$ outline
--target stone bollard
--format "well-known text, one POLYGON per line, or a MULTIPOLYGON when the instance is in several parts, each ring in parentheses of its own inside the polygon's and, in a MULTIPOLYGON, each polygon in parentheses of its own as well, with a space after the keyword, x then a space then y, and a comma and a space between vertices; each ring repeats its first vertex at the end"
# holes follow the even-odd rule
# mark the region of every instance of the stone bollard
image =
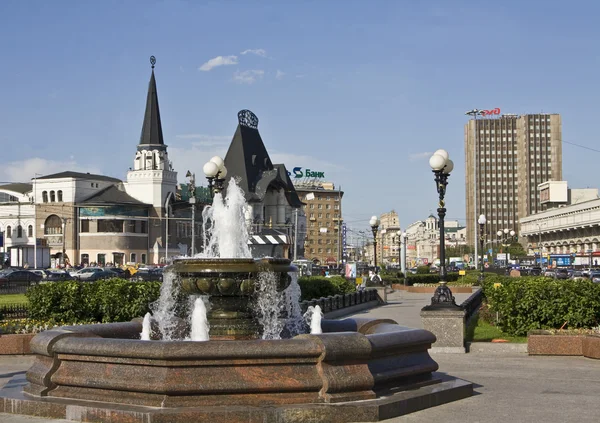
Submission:
POLYGON ((424 329, 433 333, 436 337, 436 341, 432 346, 432 352, 459 353, 465 353, 465 323, 466 311, 457 306, 455 307, 445 307, 435 308, 431 306, 427 306, 421 310, 420 314, 424 329))

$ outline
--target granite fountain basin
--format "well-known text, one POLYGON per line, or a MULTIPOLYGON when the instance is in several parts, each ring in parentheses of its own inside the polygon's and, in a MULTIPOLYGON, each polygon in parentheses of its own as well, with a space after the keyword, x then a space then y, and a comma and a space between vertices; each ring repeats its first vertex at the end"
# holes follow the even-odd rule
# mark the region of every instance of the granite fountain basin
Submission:
POLYGON ((472 384, 458 379, 449 380, 435 373, 439 366, 427 353, 436 337, 426 330, 402 327, 392 320, 356 319, 322 320, 323 335, 303 335, 281 340, 213 340, 206 342, 174 341, 139 341, 141 323, 134 322, 64 327, 40 333, 32 340, 31 348, 37 359, 26 375, 27 382, 22 397, 12 399, 11 407, 22 410, 35 409, 38 415, 44 415, 44 410, 63 410, 70 419, 84 421, 123 421, 158 422, 199 421, 204 418, 216 421, 294 421, 337 422, 376 421, 472 395, 472 384), (110 415, 111 420, 102 420, 110 415))

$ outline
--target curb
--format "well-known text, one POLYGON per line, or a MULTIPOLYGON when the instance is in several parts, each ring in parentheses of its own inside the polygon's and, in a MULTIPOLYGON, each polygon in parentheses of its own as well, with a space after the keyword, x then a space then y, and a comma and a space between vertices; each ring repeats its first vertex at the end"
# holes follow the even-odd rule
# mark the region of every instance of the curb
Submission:
POLYGON ((499 354, 516 353, 520 353, 527 354, 528 350, 528 346, 527 343, 503 343, 481 342, 472 342, 466 344, 467 352, 472 353, 499 354))

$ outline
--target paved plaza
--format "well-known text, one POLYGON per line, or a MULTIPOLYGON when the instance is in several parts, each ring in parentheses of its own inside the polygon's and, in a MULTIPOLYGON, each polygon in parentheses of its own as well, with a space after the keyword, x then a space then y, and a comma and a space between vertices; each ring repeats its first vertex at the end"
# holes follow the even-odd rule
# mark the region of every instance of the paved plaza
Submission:
MULTIPOLYGON (((409 422, 480 423, 511 422, 541 422, 548 423, 579 422, 596 422, 600 421, 598 399, 600 391, 600 361, 578 357, 531 357, 524 353, 503 352, 501 344, 498 350, 488 349, 487 353, 451 354, 436 353, 432 355, 440 367, 439 371, 475 383, 475 393, 473 397, 388 420, 391 423, 409 422)), ((421 307, 428 304, 431 294, 415 294, 403 292, 395 292, 387 296, 390 304, 355 315, 393 319, 405 326, 421 327, 419 313, 421 307)), ((13 375, 26 371, 32 362, 32 357, 24 356, 0 356, 0 386, 4 386, 13 375)), ((67 421, 0 414, 0 423, 36 423, 49 422, 58 423, 67 421)), ((457 299, 458 304, 467 298, 469 294, 458 294, 457 299)))

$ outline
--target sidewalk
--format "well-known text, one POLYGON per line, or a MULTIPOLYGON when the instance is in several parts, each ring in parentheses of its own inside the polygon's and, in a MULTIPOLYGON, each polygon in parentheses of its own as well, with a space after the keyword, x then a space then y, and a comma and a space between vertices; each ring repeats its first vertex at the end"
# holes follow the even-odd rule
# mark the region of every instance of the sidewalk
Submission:
MULTIPOLYGON (((562 423, 567 422, 590 423, 600 421, 598 399, 600 388, 600 361, 578 357, 531 357, 523 353, 489 354, 480 353, 458 354, 446 354, 436 353, 431 355, 440 367, 438 371, 475 383, 475 396, 386 421, 390 423, 419 422, 468 423, 562 423)), ((429 304, 431 295, 402 292, 395 292, 387 296, 390 304, 353 315, 392 319, 405 326, 421 327, 419 313, 422 306, 429 304)), ((0 356, 0 386, 4 385, 16 372, 26 372, 33 360, 31 356, 0 356)), ((0 413, 0 423, 63 423, 67 421, 4 414, 0 413)), ((469 294, 458 294, 455 301, 460 304, 469 294)))

